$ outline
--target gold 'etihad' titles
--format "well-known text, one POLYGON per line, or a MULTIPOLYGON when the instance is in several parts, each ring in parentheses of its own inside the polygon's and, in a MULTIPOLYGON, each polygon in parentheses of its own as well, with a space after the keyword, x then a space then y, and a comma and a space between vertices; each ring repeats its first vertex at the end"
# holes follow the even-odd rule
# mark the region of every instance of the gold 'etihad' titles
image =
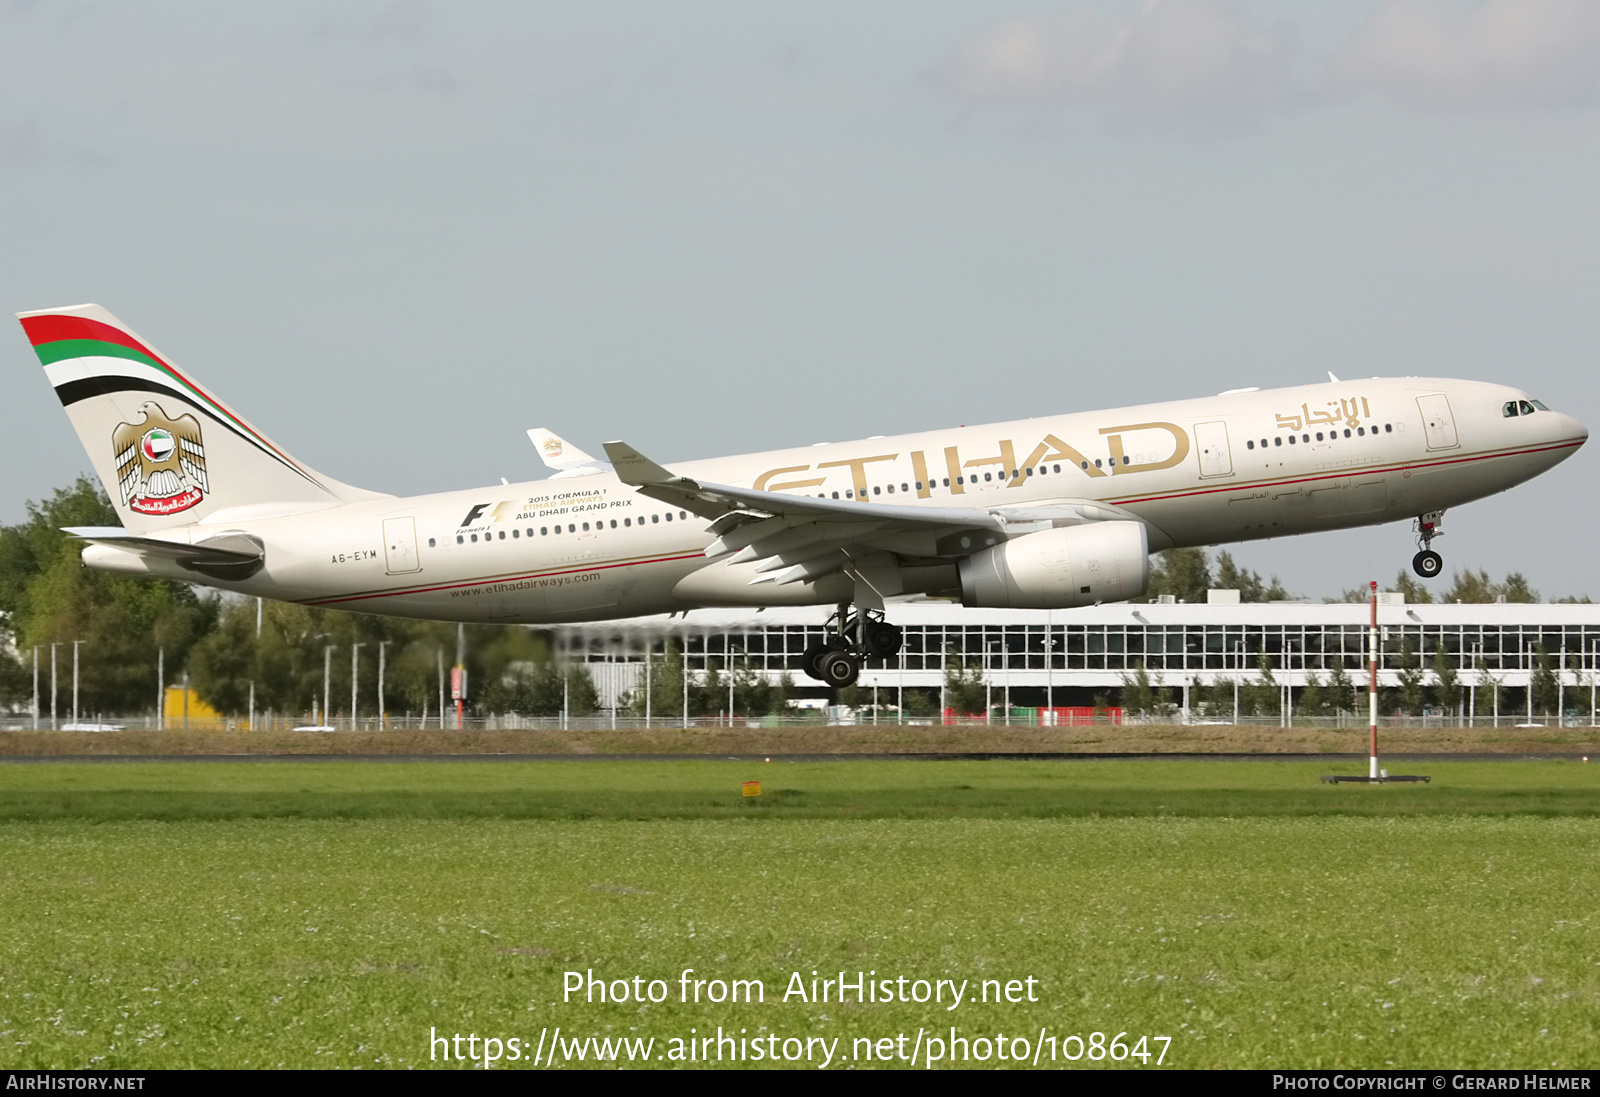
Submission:
MULTIPOLYGON (((948 446, 932 455, 934 471, 945 470, 951 494, 964 494, 967 470, 998 466, 1004 487, 1017 488, 1027 481, 1026 470, 1045 462, 1070 462, 1089 478, 1131 474, 1175 467, 1187 457, 1192 446, 1187 431, 1171 422, 1145 422, 1101 428, 1109 454, 1109 468, 1102 468, 1098 460, 1092 460, 1054 434, 1046 434, 1023 460, 1017 460, 1015 440, 1000 439, 995 453, 963 460, 957 445, 948 446), (1173 453, 1162 460, 1131 461, 1123 435, 1150 431, 1166 433, 1172 439, 1173 453)), ((869 491, 867 465, 900 459, 900 453, 889 453, 819 463, 815 465, 784 466, 762 472, 752 483, 756 490, 780 491, 820 487, 828 481, 826 475, 800 479, 778 479, 817 470, 848 467, 856 497, 864 497, 869 491)), ((909 453, 919 498, 930 498, 935 479, 930 474, 929 451, 916 450, 909 453)))
POLYGON ((1336 424, 1343 421, 1346 426, 1353 430, 1361 426, 1364 420, 1372 418, 1366 397, 1326 401, 1326 406, 1333 411, 1311 410, 1308 404, 1302 404, 1299 413, 1279 414, 1275 416, 1278 427, 1298 431, 1311 426, 1336 424))

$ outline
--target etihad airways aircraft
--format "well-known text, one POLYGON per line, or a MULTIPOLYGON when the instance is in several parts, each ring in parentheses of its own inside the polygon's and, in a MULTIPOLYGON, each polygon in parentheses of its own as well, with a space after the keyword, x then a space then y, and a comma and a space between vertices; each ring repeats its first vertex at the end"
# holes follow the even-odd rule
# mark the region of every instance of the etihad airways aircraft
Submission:
POLYGON ((76 528, 86 566, 190 582, 302 604, 425 619, 536 624, 617 618, 718 606, 835 605, 830 639, 805 653, 806 672, 834 686, 854 682, 865 659, 896 654, 901 631, 885 619, 886 599, 920 592, 983 607, 1060 609, 1135 598, 1148 588, 1150 552, 1415 519, 1417 573, 1432 578, 1443 565, 1431 546, 1444 511, 1525 482, 1567 458, 1587 440, 1587 428, 1512 386, 1431 377, 1340 381, 1034 418, 660 466, 623 442, 608 442, 599 461, 540 428, 528 433, 555 474, 543 480, 402 498, 347 486, 303 465, 100 306, 83 305, 18 315, 124 524, 116 528, 76 528))

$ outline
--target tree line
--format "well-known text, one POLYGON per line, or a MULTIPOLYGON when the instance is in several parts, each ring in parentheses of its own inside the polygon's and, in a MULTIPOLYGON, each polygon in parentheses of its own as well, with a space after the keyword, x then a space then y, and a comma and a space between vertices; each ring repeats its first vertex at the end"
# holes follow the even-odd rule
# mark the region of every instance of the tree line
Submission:
MULTIPOLYGON (((335 715, 346 711, 351 693, 351 646, 359 645, 355 671, 360 704, 367 715, 376 710, 378 653, 383 652, 386 709, 392 714, 438 714, 440 671, 456 664, 458 626, 226 596, 184 583, 135 577, 82 567, 80 542, 61 527, 119 525, 115 509, 93 481, 82 477, 43 500, 29 503, 25 520, 0 528, 0 702, 15 711, 31 699, 35 654, 46 690, 51 645, 56 645, 59 688, 68 688, 72 641, 81 641, 79 695, 81 712, 128 715, 155 710, 159 677, 169 686, 187 684, 219 712, 241 715, 252 700, 258 713, 308 714, 324 693, 324 668, 335 715)), ((464 632, 472 711, 542 716, 591 714, 600 700, 584 664, 563 665, 555 659, 550 634, 517 626, 467 625, 464 632)), ((625 712, 667 718, 678 714, 705 715, 729 710, 746 715, 784 712, 796 689, 788 674, 775 682, 748 666, 684 675, 683 653, 669 640, 649 663, 649 691, 640 686, 621 700, 625 712)), ((1213 587, 1239 589, 1244 602, 1289 598, 1281 583, 1238 566, 1227 551, 1212 559, 1204 549, 1180 549, 1158 554, 1152 568, 1151 600, 1164 594, 1199 603, 1213 587)), ((1484 572, 1458 572, 1445 601, 1538 601, 1538 595, 1518 573, 1496 584, 1484 572)), ((981 667, 955 659, 948 662, 944 701, 961 712, 980 712, 991 698, 981 667)), ((1296 707, 1315 709, 1346 689, 1336 674, 1305 687, 1296 707)), ((1393 703, 1407 710, 1443 698, 1438 672, 1433 685, 1401 688, 1393 703)), ((1266 674, 1240 698, 1244 712, 1276 704, 1276 687, 1266 674)), ((939 691, 905 691, 906 707, 916 716, 938 712, 939 691)), ((1402 572, 1395 585, 1412 602, 1431 601, 1428 591, 1402 572)), ((871 689, 853 686, 837 695, 841 704, 871 704, 871 689)), ((1146 707, 1148 683, 1129 682, 1123 692, 1135 708, 1146 707)), ((1206 705, 1222 703, 1210 694, 1224 688, 1232 712, 1232 683, 1204 686, 1206 705)), ((1354 588, 1343 597, 1364 601, 1365 589, 1354 588)), ((1535 675, 1536 703, 1547 693, 1535 675)))
MULTIPOLYGON (((1214 565, 1206 548, 1180 548, 1157 553, 1152 562, 1150 587, 1143 601, 1154 602, 1164 595, 1186 603, 1204 603, 1210 589, 1231 589, 1240 591, 1240 601, 1248 603, 1299 600, 1299 596, 1286 590, 1276 575, 1265 580, 1256 572, 1239 566, 1228 551, 1218 553, 1214 565)), ((1496 583, 1485 570, 1456 570, 1451 586, 1437 597, 1413 575, 1402 568, 1388 590, 1402 594, 1408 604, 1493 603, 1539 603, 1542 598, 1523 575, 1514 571, 1496 583)), ((1323 599, 1324 603, 1363 603, 1369 599, 1369 587, 1364 583, 1323 599)), ((1555 603, 1590 603, 1588 595, 1554 598, 1555 603)))
MULTIPOLYGON (((389 712, 438 713, 439 671, 456 663, 457 630, 455 625, 365 615, 228 596, 182 583, 122 575, 81 566, 82 542, 62 532, 61 526, 119 526, 118 515, 95 483, 83 478, 28 506, 24 522, 0 527, 0 621, 6 643, 0 646, 0 700, 15 710, 30 703, 36 653, 39 659, 41 693, 48 691, 50 645, 56 645, 58 690, 68 689, 72 641, 80 641, 79 695, 81 712, 132 715, 156 710, 158 683, 192 686, 203 700, 225 714, 243 714, 253 691, 256 710, 287 715, 308 714, 324 693, 324 665, 335 712, 348 711, 351 688, 351 644, 360 644, 356 669, 359 703, 376 709, 378 651, 383 650, 386 701, 389 712)), ((587 674, 553 664, 548 636, 527 630, 497 626, 466 626, 466 658, 475 710, 543 715, 561 713, 564 700, 575 714, 593 711, 597 698, 587 674)))
MULTIPOLYGON (((1497 709, 1510 714, 1499 677, 1481 665, 1462 672, 1440 644, 1426 661, 1407 639, 1388 645, 1385 666, 1395 670, 1396 684, 1378 688, 1379 713, 1420 716, 1427 708, 1462 716, 1469 689, 1477 688, 1479 716, 1497 709)), ((1266 651, 1258 651, 1255 676, 1238 680, 1216 676, 1208 683, 1196 677, 1190 684, 1190 710, 1208 717, 1280 715, 1284 702, 1283 687, 1274 674, 1266 651)), ((1365 711, 1369 705, 1366 663, 1347 669, 1340 658, 1326 674, 1307 673, 1305 686, 1293 688, 1290 699, 1294 715, 1326 716, 1365 711)), ((1518 686, 1518 712, 1530 704, 1534 715, 1554 715, 1564 702, 1556 659, 1542 643, 1534 648, 1534 663, 1527 694, 1518 686)), ((1174 712, 1179 702, 1177 689, 1155 685, 1141 662, 1132 674, 1125 674, 1119 700, 1126 711, 1153 715, 1174 712)), ((1588 685, 1567 693, 1565 708, 1590 716, 1588 685)))
MULTIPOLYGON (((130 715, 156 711, 159 680, 167 686, 189 685, 207 703, 226 715, 243 715, 252 701, 259 714, 309 715, 327 690, 333 715, 348 715, 352 679, 351 646, 359 644, 355 667, 359 715, 375 715, 381 649, 386 709, 390 715, 438 716, 441 676, 448 696, 449 670, 456 664, 458 639, 464 640, 470 712, 543 716, 593 714, 601 700, 586 664, 558 662, 549 633, 518 626, 464 625, 408 620, 230 596, 188 584, 122 575, 81 566, 82 542, 61 531, 64 526, 118 526, 116 511, 95 483, 83 477, 28 507, 25 521, 0 528, 0 705, 23 709, 32 701, 34 653, 39 656, 42 707, 48 708, 50 647, 56 645, 58 691, 70 690, 71 643, 80 640, 79 699, 82 713, 130 715)), ((688 675, 690 715, 725 712, 732 680, 734 711, 747 715, 783 711, 795 689, 787 676, 776 684, 746 667, 688 675)), ((683 712, 683 656, 676 643, 668 642, 653 664, 650 709, 659 717, 683 712)), ((647 692, 641 687, 622 698, 623 710, 643 715, 647 692)))

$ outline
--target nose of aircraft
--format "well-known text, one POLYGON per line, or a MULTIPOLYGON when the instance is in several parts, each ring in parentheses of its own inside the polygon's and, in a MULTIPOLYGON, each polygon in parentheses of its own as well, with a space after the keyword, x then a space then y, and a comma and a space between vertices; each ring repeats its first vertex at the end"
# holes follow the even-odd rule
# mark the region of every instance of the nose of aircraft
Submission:
POLYGON ((1570 416, 1561 413, 1561 436, 1565 439, 1573 442, 1580 446, 1585 443, 1589 435, 1588 428, 1570 416))

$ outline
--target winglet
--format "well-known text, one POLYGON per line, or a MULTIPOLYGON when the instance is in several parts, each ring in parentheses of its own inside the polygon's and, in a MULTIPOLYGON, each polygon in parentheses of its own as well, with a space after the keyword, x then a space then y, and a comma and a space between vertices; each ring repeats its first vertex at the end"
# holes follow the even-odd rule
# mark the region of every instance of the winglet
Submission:
POLYGON ((624 442, 614 441, 604 443, 604 448, 618 476, 623 483, 635 486, 667 482, 678 478, 624 442))

